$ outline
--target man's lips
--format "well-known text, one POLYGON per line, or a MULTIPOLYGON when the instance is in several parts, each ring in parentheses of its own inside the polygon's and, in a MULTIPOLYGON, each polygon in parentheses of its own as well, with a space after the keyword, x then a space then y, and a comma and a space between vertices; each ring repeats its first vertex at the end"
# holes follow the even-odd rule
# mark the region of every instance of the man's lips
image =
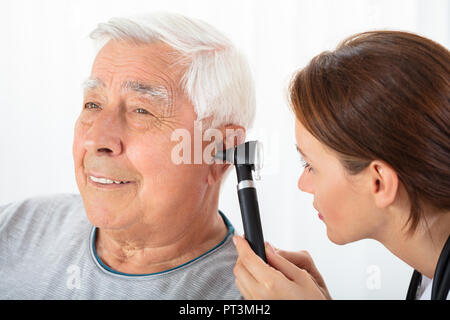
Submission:
POLYGON ((120 178, 119 179, 111 177, 106 175, 96 173, 92 173, 90 172, 86 174, 86 178, 89 184, 90 184, 96 187, 110 189, 114 189, 127 187, 135 183, 134 181, 120 178))
POLYGON ((96 178, 113 180, 114 181, 126 181, 133 182, 133 179, 119 177, 102 173, 93 171, 86 171, 85 173, 87 177, 91 176, 96 178))

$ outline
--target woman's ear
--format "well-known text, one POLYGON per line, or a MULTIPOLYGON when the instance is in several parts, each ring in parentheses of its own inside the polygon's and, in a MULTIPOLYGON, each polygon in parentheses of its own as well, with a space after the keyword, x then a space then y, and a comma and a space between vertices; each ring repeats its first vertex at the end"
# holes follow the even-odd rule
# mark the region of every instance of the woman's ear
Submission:
POLYGON ((392 204, 395 200, 398 192, 399 183, 397 173, 393 168, 383 161, 376 160, 371 162, 369 166, 370 177, 372 186, 371 191, 375 201, 375 205, 380 208, 385 208, 392 204))
MULTIPOLYGON (((246 131, 243 127, 236 125, 227 125, 217 129, 221 132, 222 139, 216 142, 216 151, 229 149, 235 147, 240 144, 244 143, 245 139, 246 131)), ((228 169, 230 168, 231 164, 217 159, 210 165, 208 177, 208 184, 212 185, 220 181, 223 177, 228 169)))

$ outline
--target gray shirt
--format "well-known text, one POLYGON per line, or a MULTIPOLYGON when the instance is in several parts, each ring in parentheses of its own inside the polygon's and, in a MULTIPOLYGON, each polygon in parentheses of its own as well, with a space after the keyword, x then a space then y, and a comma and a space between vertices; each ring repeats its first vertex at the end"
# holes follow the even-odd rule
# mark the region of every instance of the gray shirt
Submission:
POLYGON ((42 196, 0 206, 0 299, 243 299, 234 282, 233 268, 237 258, 237 254, 231 239, 234 229, 225 216, 220 212, 228 228, 228 233, 224 240, 213 248, 196 258, 184 264, 166 271, 144 275, 131 275, 114 271, 101 262, 95 251, 95 239, 96 229, 88 221, 81 196, 77 194, 60 194, 48 196, 42 196))

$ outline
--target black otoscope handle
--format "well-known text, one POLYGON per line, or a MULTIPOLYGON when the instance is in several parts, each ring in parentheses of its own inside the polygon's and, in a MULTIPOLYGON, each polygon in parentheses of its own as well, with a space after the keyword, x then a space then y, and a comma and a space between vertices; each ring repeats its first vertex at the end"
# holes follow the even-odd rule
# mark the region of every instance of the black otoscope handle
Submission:
POLYGON ((253 181, 251 178, 251 171, 245 172, 249 169, 237 165, 236 168, 238 172, 238 195, 242 218, 245 237, 253 251, 266 262, 267 262, 265 251, 264 241, 257 197, 256 189, 253 185, 253 181))

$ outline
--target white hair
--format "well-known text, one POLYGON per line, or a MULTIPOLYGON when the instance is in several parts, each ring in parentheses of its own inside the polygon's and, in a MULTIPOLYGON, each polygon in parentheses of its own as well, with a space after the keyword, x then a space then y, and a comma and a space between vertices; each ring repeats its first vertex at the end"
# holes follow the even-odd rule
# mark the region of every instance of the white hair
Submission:
POLYGON ((181 87, 193 105, 199 121, 211 117, 210 127, 217 128, 223 125, 230 124, 239 125, 247 129, 251 126, 255 113, 255 98, 253 77, 247 60, 237 49, 228 38, 207 23, 178 14, 166 13, 154 13, 130 18, 112 18, 106 23, 100 23, 89 36, 103 45, 110 40, 123 40, 139 44, 155 43, 161 41, 169 45, 182 55, 182 59, 178 63, 188 64, 181 81, 181 87))

